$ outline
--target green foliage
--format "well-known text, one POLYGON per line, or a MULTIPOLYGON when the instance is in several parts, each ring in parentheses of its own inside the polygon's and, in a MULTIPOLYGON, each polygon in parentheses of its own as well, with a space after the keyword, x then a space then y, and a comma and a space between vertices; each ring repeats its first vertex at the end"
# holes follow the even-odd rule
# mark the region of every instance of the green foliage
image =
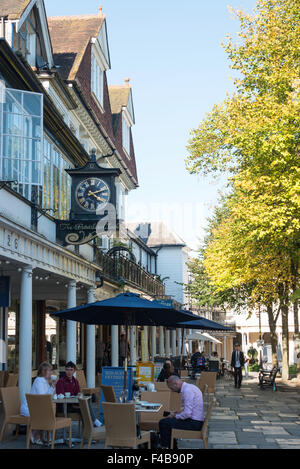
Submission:
MULTIPOLYGON (((300 125, 300 53, 300 15, 299 0, 257 0, 256 9, 252 15, 239 11, 234 12, 240 23, 239 43, 235 43, 229 36, 224 47, 230 61, 232 70, 239 72, 235 81, 235 93, 220 104, 216 104, 197 129, 192 130, 188 148, 187 169, 192 173, 213 174, 229 170, 231 192, 222 202, 219 208, 221 216, 209 222, 209 233, 199 260, 194 266, 199 273, 193 277, 198 280, 198 287, 202 289, 204 298, 209 296, 209 288, 213 297, 228 291, 246 293, 245 301, 250 305, 261 304, 270 305, 278 303, 282 311, 284 371, 286 377, 288 370, 288 317, 286 312, 291 301, 295 301, 299 284, 300 232, 300 153, 299 149, 300 125)), ((197 289, 197 281, 194 285, 194 295, 197 289)))

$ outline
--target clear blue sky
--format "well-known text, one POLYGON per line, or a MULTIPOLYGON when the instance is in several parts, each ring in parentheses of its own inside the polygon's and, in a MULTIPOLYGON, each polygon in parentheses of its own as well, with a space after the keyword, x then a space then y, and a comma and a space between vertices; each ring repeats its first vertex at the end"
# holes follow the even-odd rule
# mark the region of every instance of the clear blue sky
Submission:
POLYGON ((231 73, 225 53, 220 44, 228 32, 233 35, 238 31, 239 23, 231 18, 227 8, 228 4, 251 11, 255 4, 255 0, 180 0, 80 0, 45 0, 47 16, 97 13, 100 3, 107 18, 108 33, 112 68, 108 75, 109 84, 121 84, 126 77, 130 77, 133 90, 136 124, 133 131, 140 188, 130 194, 128 204, 128 219, 135 220, 144 218, 165 219, 194 249, 203 235, 203 228, 221 189, 226 181, 225 177, 218 182, 191 175, 185 169, 186 146, 191 128, 195 127, 215 103, 223 100, 227 91, 232 91, 231 73))

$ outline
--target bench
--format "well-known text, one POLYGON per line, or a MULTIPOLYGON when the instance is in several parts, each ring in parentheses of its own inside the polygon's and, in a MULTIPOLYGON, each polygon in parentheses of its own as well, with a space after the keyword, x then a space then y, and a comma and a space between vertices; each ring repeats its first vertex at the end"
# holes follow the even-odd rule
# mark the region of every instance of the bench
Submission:
POLYGON ((271 386, 274 391, 276 391, 276 384, 275 382, 276 376, 279 370, 276 366, 274 366, 271 371, 266 371, 261 369, 259 372, 259 377, 258 375, 259 381, 259 385, 262 390, 265 386, 271 386))

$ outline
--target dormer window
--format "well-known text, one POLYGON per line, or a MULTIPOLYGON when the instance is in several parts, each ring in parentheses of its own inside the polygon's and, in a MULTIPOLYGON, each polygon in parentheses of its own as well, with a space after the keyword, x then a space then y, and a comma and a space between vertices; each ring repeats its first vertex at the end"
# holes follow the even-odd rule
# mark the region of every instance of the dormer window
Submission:
POLYGON ((123 111, 122 118, 122 144, 123 148, 129 157, 130 157, 130 125, 125 116, 124 112, 123 111))
POLYGON ((36 32, 32 29, 34 28, 28 28, 28 31, 26 39, 26 57, 27 61, 31 67, 35 67, 36 65, 36 32))
POLYGON ((94 54, 92 54, 91 75, 91 90, 94 95, 103 109, 104 106, 103 100, 104 80, 104 71, 101 66, 99 62, 94 54))

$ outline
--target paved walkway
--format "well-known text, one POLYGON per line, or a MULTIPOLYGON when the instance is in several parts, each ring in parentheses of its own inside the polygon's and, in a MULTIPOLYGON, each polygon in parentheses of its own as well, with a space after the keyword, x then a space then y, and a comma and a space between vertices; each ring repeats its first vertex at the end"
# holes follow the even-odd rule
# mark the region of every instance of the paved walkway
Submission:
MULTIPOLYGON (((300 449, 300 390, 292 389, 282 384, 276 392, 268 388, 261 390, 257 385, 257 377, 253 377, 243 380, 242 389, 234 389, 233 382, 222 379, 217 381, 217 405, 213 411, 209 425, 208 440, 209 448, 218 449, 234 448, 254 449, 258 448, 267 449, 285 448, 292 449, 300 449)), ((20 435, 17 439, 11 437, 0 444, 0 450, 6 448, 25 448, 25 436, 20 435)), ((179 449, 203 448, 202 442, 195 440, 181 440, 177 443, 179 449)), ((104 448, 104 442, 92 444, 92 449, 100 449, 104 448)), ((77 436, 77 424, 73 425, 73 436, 77 436)), ((80 448, 78 444, 73 449, 80 448)), ((62 448, 68 449, 62 446, 56 446, 62 448)))
POLYGON ((248 379, 244 379, 241 389, 234 389, 233 382, 222 379, 217 382, 217 405, 214 410, 210 421, 208 439, 209 447, 217 449, 226 448, 241 448, 250 449, 260 448, 264 449, 287 448, 300 448, 300 392, 281 385, 275 393, 270 387, 262 390, 257 386, 257 376, 248 379))

